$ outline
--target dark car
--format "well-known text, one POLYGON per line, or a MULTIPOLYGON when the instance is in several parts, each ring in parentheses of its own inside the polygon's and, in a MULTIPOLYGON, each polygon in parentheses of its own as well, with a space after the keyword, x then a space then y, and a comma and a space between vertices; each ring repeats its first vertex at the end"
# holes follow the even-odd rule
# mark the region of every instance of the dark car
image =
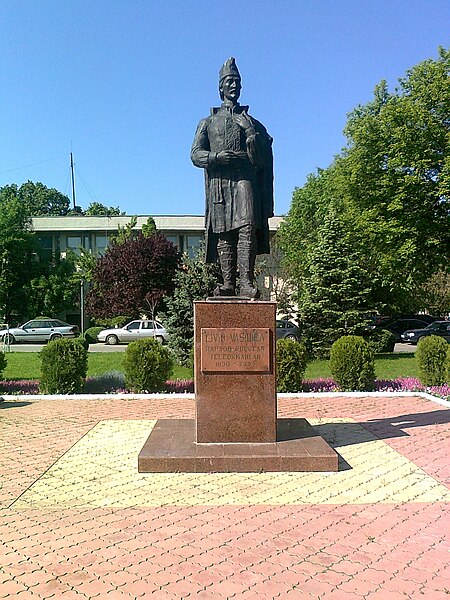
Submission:
POLYGON ((406 331, 401 335, 402 341, 413 344, 417 344, 420 339, 424 337, 432 335, 436 335, 444 338, 448 342, 450 343, 450 321, 436 321, 424 328, 414 329, 406 331))
POLYGON ((291 339, 297 341, 300 339, 300 332, 298 327, 290 321, 286 320, 278 319, 276 321, 276 339, 291 339))
POLYGON ((405 331, 415 329, 422 329, 426 327, 431 323, 435 321, 435 318, 428 315, 414 315, 412 316, 408 316, 395 318, 391 317, 379 317, 375 322, 368 326, 367 330, 386 330, 390 331, 394 334, 396 343, 403 341, 401 336, 405 331))

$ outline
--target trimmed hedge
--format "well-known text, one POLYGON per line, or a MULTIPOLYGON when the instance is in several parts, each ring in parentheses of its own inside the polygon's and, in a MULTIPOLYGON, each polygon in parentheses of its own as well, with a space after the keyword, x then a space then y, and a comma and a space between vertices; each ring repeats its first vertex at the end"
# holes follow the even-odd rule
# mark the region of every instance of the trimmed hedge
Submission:
POLYGON ((128 388, 135 392, 156 392, 164 389, 165 383, 172 373, 174 362, 169 350, 153 338, 148 338, 136 341, 129 344, 125 353, 123 365, 124 367, 126 384, 128 388))
POLYGON ((443 338, 434 335, 421 338, 418 343, 415 355, 416 362, 419 370, 419 378, 422 383, 427 386, 438 385, 444 384, 447 378, 447 361, 448 343, 443 338))
POLYGON ((81 391, 86 377, 88 365, 88 354, 85 341, 78 339, 71 339, 64 338, 51 341, 40 351, 41 362, 40 392, 48 394, 67 394, 76 393, 81 391))
POLYGON ((446 366, 446 383, 449 383, 450 385, 450 346, 449 344, 447 349, 446 366))
POLYGON ((395 343, 395 335, 391 332, 387 330, 374 330, 364 336, 364 338, 368 343, 372 349, 375 354, 382 353, 389 353, 394 351, 395 343))
POLYGON ((7 361, 6 357, 4 353, 0 351, 0 379, 2 378, 4 369, 5 369, 7 365, 7 361))
POLYGON ((369 344, 360 336, 349 335, 341 337, 332 345, 329 362, 332 375, 334 379, 342 391, 370 391, 374 389, 375 377, 374 354, 369 344))
POLYGON ((291 339, 279 339, 276 344, 276 355, 277 387, 277 391, 282 393, 293 392, 299 392, 302 388, 302 383, 307 364, 307 353, 306 348, 303 344, 291 339))
POLYGON ((97 327, 91 327, 87 329, 82 337, 90 344, 98 343, 97 336, 104 328, 99 326, 97 327))

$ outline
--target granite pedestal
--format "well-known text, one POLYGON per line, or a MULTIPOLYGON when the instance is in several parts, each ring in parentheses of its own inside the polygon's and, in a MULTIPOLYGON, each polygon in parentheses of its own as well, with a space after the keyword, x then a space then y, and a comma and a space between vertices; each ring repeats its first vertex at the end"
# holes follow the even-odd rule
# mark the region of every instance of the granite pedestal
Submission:
POLYGON ((194 306, 195 369, 195 387, 196 413, 195 420, 159 419, 140 453, 138 461, 139 472, 247 472, 270 471, 338 471, 338 455, 316 432, 305 419, 277 419, 275 350, 276 338, 275 322, 276 304, 272 302, 244 300, 237 298, 197 301, 194 306))

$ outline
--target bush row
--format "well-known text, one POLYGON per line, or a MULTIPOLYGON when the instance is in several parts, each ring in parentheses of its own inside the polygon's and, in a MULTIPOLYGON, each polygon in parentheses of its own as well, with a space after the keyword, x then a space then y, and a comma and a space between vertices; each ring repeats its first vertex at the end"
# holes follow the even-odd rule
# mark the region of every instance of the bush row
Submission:
MULTIPOLYGON (((85 338, 61 339, 50 342, 43 348, 40 354, 42 360, 40 386, 40 392, 50 394, 70 394, 82 391, 87 373, 89 340, 85 338)), ((174 361, 169 349, 149 337, 129 344, 124 357, 125 386, 133 392, 155 392, 163 390, 173 370, 174 361)), ((334 380, 342 391, 369 391, 374 389, 375 381, 374 354, 373 346, 360 336, 344 336, 333 344, 330 354, 330 369, 334 380)), ((444 339, 437 336, 430 336, 420 340, 416 352, 416 359, 419 370, 421 383, 426 386, 435 386, 450 382, 450 346, 444 339)), ((283 339, 276 343, 277 365, 277 388, 279 392, 296 392, 301 391, 308 358, 305 346, 301 343, 283 339)), ((7 363, 4 353, 0 351, 0 379, 7 363)))
MULTIPOLYGON (((70 394, 82 392, 87 375, 89 342, 86 338, 70 339, 63 338, 48 343, 40 352, 41 364, 40 392, 46 394, 70 394)), ((124 359, 125 383, 127 388, 135 392, 154 392, 161 391, 172 373, 174 362, 169 350, 154 339, 150 338, 132 342, 127 348, 124 359)), ((0 352, 0 377, 6 365, 4 354, 0 352)))
MULTIPOLYGON (((333 379, 342 391, 372 391, 375 387, 375 369, 374 356, 376 351, 386 351, 387 345, 392 346, 394 341, 391 333, 383 331, 369 340, 359 336, 344 336, 337 340, 331 347, 329 364, 333 379)), ((416 352, 416 359, 419 370, 421 383, 426 386, 438 386, 450 381, 450 346, 444 339, 438 336, 430 336, 420 339, 416 352)), ((306 351, 303 345, 280 339, 277 343, 277 388, 279 392, 296 392, 302 390, 302 382, 307 363, 306 351)))

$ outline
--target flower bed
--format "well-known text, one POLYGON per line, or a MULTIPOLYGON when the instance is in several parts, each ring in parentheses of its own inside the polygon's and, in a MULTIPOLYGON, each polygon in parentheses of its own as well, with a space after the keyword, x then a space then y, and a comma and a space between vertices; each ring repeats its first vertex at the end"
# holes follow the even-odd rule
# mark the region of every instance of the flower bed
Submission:
MULTIPOLYGON (((392 380, 375 380, 375 391, 382 392, 425 392, 446 400, 450 400, 450 385, 446 384, 439 386, 426 387, 416 378, 399 378, 392 380)), ((39 382, 35 380, 0 381, 0 393, 17 395, 22 394, 39 394, 39 382)), ((120 380, 115 382, 108 378, 103 388, 99 384, 105 382, 105 378, 88 378, 85 387, 85 393, 119 393, 123 394, 130 393, 120 380)), ((314 393, 329 392, 338 392, 339 388, 331 378, 305 380, 301 391, 314 393)), ((166 381, 166 393, 194 393, 194 387, 193 380, 166 381)))
MULTIPOLYGON (((425 387, 417 378, 408 377, 391 380, 375 380, 375 391, 380 392, 425 392, 436 396, 446 400, 450 400, 450 384, 445 384, 438 386, 425 387)), ((340 391, 336 383, 330 378, 323 378, 325 379, 305 380, 303 383, 303 391, 319 393, 322 392, 336 392, 340 391)))

